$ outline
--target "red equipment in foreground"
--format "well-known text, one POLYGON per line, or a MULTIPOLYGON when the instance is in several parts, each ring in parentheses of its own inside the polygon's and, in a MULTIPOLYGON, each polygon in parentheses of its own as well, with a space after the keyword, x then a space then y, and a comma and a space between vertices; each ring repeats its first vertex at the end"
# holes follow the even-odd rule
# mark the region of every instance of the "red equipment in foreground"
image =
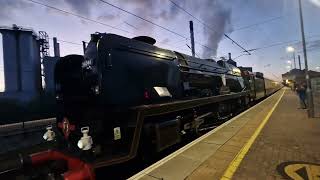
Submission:
POLYGON ((85 163, 77 158, 71 157, 64 154, 58 151, 50 150, 46 151, 45 151, 33 154, 29 157, 31 157, 32 165, 35 165, 34 166, 46 163, 50 161, 62 160, 67 162, 68 169, 69 170, 64 173, 63 172, 62 177, 66 180, 95 180, 95 176, 94 171, 91 165, 86 163, 85 163))

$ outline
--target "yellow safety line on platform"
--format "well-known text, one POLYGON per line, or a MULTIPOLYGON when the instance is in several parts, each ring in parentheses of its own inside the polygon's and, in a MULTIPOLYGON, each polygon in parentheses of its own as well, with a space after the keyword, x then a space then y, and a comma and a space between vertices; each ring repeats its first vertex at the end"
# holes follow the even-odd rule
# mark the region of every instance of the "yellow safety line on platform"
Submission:
POLYGON ((231 162, 221 178, 221 180, 227 180, 231 179, 236 171, 240 164, 243 159, 254 142, 257 137, 260 133, 263 128, 269 119, 275 109, 279 103, 283 96, 286 90, 287 89, 284 89, 282 94, 276 103, 268 113, 266 117, 264 118, 262 122, 248 141, 242 148, 231 162))

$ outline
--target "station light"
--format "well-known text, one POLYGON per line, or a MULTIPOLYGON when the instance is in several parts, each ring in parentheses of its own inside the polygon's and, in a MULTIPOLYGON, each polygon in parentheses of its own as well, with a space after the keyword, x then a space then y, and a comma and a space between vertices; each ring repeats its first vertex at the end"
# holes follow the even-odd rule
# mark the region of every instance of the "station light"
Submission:
POLYGON ((320 0, 310 0, 311 2, 319 7, 320 7, 320 0))
POLYGON ((287 52, 294 52, 296 50, 291 46, 289 46, 286 48, 287 52))

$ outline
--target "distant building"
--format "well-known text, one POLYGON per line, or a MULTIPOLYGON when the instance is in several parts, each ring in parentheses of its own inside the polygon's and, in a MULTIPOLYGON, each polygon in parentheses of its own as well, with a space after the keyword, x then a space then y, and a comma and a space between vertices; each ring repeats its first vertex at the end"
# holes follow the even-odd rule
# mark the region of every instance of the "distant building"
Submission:
POLYGON ((54 93, 55 88, 54 81, 54 69, 55 65, 59 59, 59 57, 44 57, 43 61, 44 73, 45 78, 44 79, 45 84, 44 91, 46 93, 54 93))
MULTIPOLYGON (((48 57, 49 53, 49 48, 48 37, 46 33, 42 31, 38 34, 31 29, 27 29, 14 25, 11 27, 0 27, 0 32, 2 36, 3 58, 4 81, 5 85, 5 91, 0 93, 0 115, 1 119, 0 124, 16 121, 39 119, 47 117, 53 117, 55 113, 54 106, 55 102, 54 93, 54 86, 53 77, 55 64, 60 57, 48 57), (42 39, 43 34, 45 34, 46 39, 42 39), (43 84, 42 79, 43 74, 45 84, 43 84), (41 66, 41 60, 43 63, 41 66)), ((59 49, 59 44, 55 43, 57 49, 59 49)))
POLYGON ((14 26, 10 28, 8 27, 0 27, 0 33, 2 34, 3 50, 3 57, 5 84, 5 92, 1 95, 10 98, 28 101, 33 98, 39 94, 41 90, 41 78, 40 57, 39 44, 36 33, 33 30, 21 28, 21 27, 14 26))
MULTIPOLYGON (((288 85, 290 86, 294 86, 294 84, 299 84, 306 81, 305 76, 305 70, 295 69, 293 69, 288 72, 283 74, 282 75, 283 83, 288 85)), ((316 72, 316 71, 309 70, 309 74, 310 78, 320 77, 320 72, 316 72)))

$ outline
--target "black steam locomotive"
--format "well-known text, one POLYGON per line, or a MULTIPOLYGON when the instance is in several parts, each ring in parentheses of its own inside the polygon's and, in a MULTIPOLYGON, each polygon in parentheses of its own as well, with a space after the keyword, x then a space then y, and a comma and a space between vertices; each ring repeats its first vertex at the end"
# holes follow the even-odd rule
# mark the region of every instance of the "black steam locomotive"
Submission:
POLYGON ((78 55, 69 55, 61 58, 56 66, 55 73, 56 95, 59 106, 58 125, 67 145, 63 147, 65 151, 86 161, 93 163, 95 167, 105 166, 129 160, 139 154, 139 149, 144 149, 144 153, 149 152, 159 152, 179 142, 189 134, 193 134, 217 120, 230 115, 247 106, 250 102, 265 97, 280 88, 279 84, 265 79, 261 73, 253 73, 244 68, 238 68, 233 60, 227 60, 200 59, 177 52, 164 49, 154 46, 155 40, 151 38, 142 36, 131 39, 113 34, 97 33, 92 35, 84 56, 78 55))
POLYGON ((280 83, 264 78, 262 73, 253 73, 251 68, 237 67, 235 62, 230 59, 226 60, 201 59, 154 46, 155 40, 144 36, 131 39, 112 34, 97 33, 92 35, 84 56, 80 55, 69 55, 61 58, 56 65, 55 72, 56 97, 58 102, 57 123, 56 127, 49 127, 43 137, 45 140, 44 147, 38 149, 36 153, 20 154, 3 162, 0 167, 0 175, 4 172, 18 172, 22 169, 28 169, 22 172, 28 174, 30 165, 41 170, 32 171, 30 177, 34 177, 34 174, 44 177, 68 179, 94 179, 94 168, 121 163, 137 157, 145 159, 178 143, 185 139, 222 122, 227 118, 248 107, 250 103, 265 97, 282 88, 280 83))

